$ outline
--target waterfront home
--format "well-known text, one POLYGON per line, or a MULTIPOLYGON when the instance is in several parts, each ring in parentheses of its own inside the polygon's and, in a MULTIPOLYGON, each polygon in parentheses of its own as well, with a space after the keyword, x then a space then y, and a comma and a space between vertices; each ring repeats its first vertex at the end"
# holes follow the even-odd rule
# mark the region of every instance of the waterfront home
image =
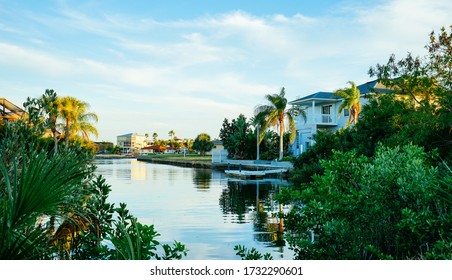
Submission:
MULTIPOLYGON (((320 91, 292 101, 288 103, 295 107, 300 107, 306 112, 306 123, 302 116, 298 116, 295 118, 297 134, 296 138, 292 146, 292 155, 297 156, 311 147, 310 146, 314 144, 313 135, 319 130, 325 130, 334 132, 346 126, 348 121, 350 112, 348 109, 344 109, 341 114, 338 114, 338 110, 344 99, 334 95, 334 92, 326 92, 320 91)), ((376 80, 357 86, 360 92, 360 103, 363 105, 368 103, 367 96, 371 94, 380 93, 386 93, 391 91, 385 87, 385 86, 376 80)))
POLYGON ((16 121, 20 119, 26 115, 26 114, 25 110, 11 102, 5 98, 0 97, 0 120, 7 121, 16 121))
POLYGON ((128 133, 130 134, 126 134, 117 136, 117 144, 121 149, 121 153, 124 154, 131 154, 136 153, 142 149, 143 147, 147 146, 146 136, 137 134, 138 133, 128 133))
POLYGON ((144 155, 149 154, 157 154, 164 153, 166 150, 166 146, 154 145, 149 145, 151 146, 147 146, 140 149, 140 154, 144 155))

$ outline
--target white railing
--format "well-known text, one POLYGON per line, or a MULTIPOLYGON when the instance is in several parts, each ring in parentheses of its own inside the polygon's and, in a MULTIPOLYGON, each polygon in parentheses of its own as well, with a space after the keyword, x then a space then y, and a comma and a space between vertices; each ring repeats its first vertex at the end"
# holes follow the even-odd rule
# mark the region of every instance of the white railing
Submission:
POLYGON ((314 124, 333 125, 337 125, 337 116, 336 116, 332 114, 307 114, 307 119, 306 123, 310 124, 314 124))

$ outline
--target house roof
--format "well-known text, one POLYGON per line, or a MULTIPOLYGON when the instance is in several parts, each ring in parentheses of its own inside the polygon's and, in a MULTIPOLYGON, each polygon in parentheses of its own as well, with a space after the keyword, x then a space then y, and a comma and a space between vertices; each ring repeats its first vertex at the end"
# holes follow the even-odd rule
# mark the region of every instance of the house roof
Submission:
POLYGON ((131 136, 135 133, 129 133, 127 134, 117 136, 119 137, 126 137, 131 136))
MULTIPOLYGON (((320 91, 322 92, 317 92, 295 100, 288 103, 292 105, 308 101, 317 100, 332 101, 336 101, 342 99, 334 95, 334 92, 326 92, 320 91)), ((361 96, 371 93, 388 93, 392 91, 384 86, 384 85, 377 80, 375 80, 356 86, 360 91, 361 96)))
POLYGON ((14 104, 5 98, 1 97, 0 100, 0 119, 18 119, 22 117, 22 116, 27 113, 20 107, 14 104))
POLYGON ((357 87, 360 91, 360 94, 363 95, 371 93, 388 93, 393 91, 387 88, 381 83, 377 80, 374 80, 357 86, 357 87))
POLYGON ((159 151, 165 148, 164 146, 154 145, 150 146, 148 146, 141 148, 144 150, 154 150, 159 151))
POLYGON ((336 96, 335 97, 333 92, 316 92, 316 93, 297 99, 293 101, 289 102, 289 104, 294 104, 307 101, 316 100, 325 100, 334 101, 340 99, 340 98, 336 96))

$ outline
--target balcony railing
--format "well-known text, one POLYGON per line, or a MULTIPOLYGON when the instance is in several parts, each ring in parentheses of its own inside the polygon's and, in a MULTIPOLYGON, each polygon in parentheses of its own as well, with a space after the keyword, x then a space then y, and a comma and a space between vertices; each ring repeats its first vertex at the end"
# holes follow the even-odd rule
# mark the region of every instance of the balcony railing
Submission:
MULTIPOLYGON (((337 125, 337 116, 336 116, 332 114, 307 114, 307 119, 306 123, 309 124, 325 125, 329 125, 334 126, 332 125, 337 125)), ((301 122, 304 123, 304 121, 301 122)))

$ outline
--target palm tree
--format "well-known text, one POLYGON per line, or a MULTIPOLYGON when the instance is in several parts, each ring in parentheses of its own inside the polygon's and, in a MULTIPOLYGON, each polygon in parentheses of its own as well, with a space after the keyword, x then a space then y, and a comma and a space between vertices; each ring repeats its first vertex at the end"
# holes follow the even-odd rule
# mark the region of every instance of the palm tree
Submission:
POLYGON ((98 118, 96 114, 91 112, 86 112, 89 108, 89 104, 85 102, 79 100, 73 97, 66 97, 58 98, 59 116, 63 118, 65 123, 63 124, 66 143, 67 146, 69 143, 69 139, 74 137, 76 134, 80 133, 85 140, 89 140, 89 135, 92 134, 97 137, 98 135, 97 129, 91 124, 91 120, 97 122, 98 118))
POLYGON ((267 95, 265 97, 269 103, 268 105, 258 105, 255 109, 255 117, 258 121, 261 118, 265 120, 262 128, 259 134, 259 143, 263 139, 266 130, 271 126, 279 126, 280 146, 279 160, 283 159, 283 138, 286 126, 286 121, 288 126, 290 134, 290 141, 292 144, 296 136, 296 128, 294 118, 296 116, 301 115, 306 122, 306 116, 305 111, 298 107, 293 107, 289 109, 286 109, 287 105, 287 100, 285 97, 285 90, 283 86, 279 94, 267 95))
POLYGON ((155 131, 152 136, 153 136, 153 143, 155 146, 158 138, 158 135, 155 131))
POLYGON ((360 90, 356 86, 356 84, 352 81, 347 82, 352 87, 336 90, 334 94, 339 97, 343 98, 343 101, 339 108, 339 115, 346 107, 350 111, 348 123, 352 124, 356 124, 358 120, 358 117, 361 111, 361 105, 359 100, 360 96, 360 90))

